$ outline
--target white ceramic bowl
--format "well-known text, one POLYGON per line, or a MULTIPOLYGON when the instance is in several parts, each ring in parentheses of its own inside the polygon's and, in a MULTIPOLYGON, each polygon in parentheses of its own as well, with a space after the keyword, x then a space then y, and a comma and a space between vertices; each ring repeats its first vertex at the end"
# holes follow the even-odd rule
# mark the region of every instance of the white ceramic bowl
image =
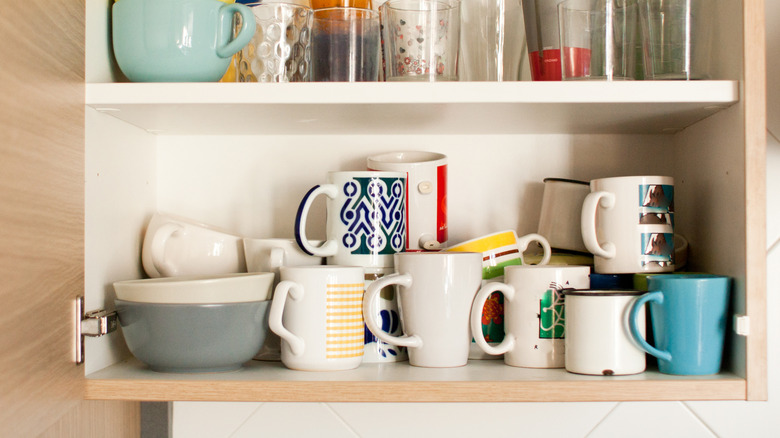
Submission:
POLYGON ((248 273, 160 278, 120 281, 113 283, 118 300, 135 302, 167 304, 202 304, 235 303, 271 300, 273 288, 274 273, 266 272, 264 273, 248 273))

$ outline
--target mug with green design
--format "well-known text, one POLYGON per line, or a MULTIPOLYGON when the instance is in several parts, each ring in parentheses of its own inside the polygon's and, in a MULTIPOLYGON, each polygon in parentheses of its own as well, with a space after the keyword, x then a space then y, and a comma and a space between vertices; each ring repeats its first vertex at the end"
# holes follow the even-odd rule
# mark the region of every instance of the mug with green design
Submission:
POLYGON ((472 333, 480 329, 484 323, 483 311, 485 303, 490 297, 499 292, 503 294, 505 302, 505 335, 499 345, 491 346, 482 338, 474 339, 477 346, 490 355, 504 355, 505 364, 512 366, 534 368, 563 368, 565 364, 564 348, 565 324, 564 289, 589 289, 590 266, 540 265, 516 265, 505 268, 505 278, 503 282, 490 282, 478 292, 473 302, 470 321, 472 333))
MULTIPOLYGON (((514 230, 505 230, 463 242, 445 249, 445 251, 458 252, 478 252, 483 254, 483 284, 489 281, 503 281, 505 267, 517 265, 523 265, 523 254, 528 248, 532 242, 538 242, 544 250, 544 254, 538 265, 548 265, 551 255, 551 249, 546 238, 538 234, 527 234, 519 238, 514 230)), ((504 339, 504 303, 503 296, 496 292, 486 299, 482 314, 482 331, 485 341, 489 344, 497 345, 504 339)), ((495 357, 485 353, 473 343, 469 359, 491 359, 495 357)))

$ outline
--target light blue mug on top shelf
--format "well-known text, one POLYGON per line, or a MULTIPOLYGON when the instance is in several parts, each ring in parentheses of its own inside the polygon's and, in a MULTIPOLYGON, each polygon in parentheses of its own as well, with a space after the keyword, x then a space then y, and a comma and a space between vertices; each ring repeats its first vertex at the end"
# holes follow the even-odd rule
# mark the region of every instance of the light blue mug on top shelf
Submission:
POLYGON ((112 32, 114 53, 119 67, 129 80, 136 82, 199 82, 218 81, 226 72, 233 55, 244 47, 255 33, 256 23, 252 10, 241 4, 229 4, 216 0, 122 0, 114 3, 112 11, 112 32), (240 15, 240 27, 234 32, 234 19, 236 14, 240 15))
POLYGON ((731 282, 730 277, 707 274, 666 274, 648 276, 647 281, 649 292, 638 298, 632 306, 629 315, 629 325, 632 336, 641 348, 658 359, 659 371, 666 374, 683 375, 711 375, 720 372, 725 339, 731 282), (655 347, 650 345, 640 334, 637 322, 637 315, 645 303, 649 304, 655 347))

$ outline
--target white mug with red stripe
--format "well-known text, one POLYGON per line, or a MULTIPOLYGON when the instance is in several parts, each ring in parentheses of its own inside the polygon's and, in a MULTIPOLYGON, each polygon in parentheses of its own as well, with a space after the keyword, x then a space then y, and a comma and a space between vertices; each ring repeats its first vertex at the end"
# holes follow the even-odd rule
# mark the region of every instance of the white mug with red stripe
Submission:
POLYGON ((394 258, 396 272, 376 280, 368 286, 363 304, 363 311, 368 329, 380 340, 396 346, 407 347, 410 365, 424 367, 456 367, 467 365, 471 336, 469 321, 472 302, 481 285, 481 253, 413 252, 395 253, 394 258), (380 293, 385 287, 397 285, 398 306, 404 336, 393 336, 381 329, 374 310, 380 293))
POLYGON ((445 247, 448 239, 447 210, 447 159, 446 155, 439 153, 419 151, 404 151, 377 155, 367 158, 368 170, 401 172, 406 174, 406 220, 407 230, 405 247, 407 251, 431 250, 445 247))
POLYGON ((316 266, 280 267, 281 282, 276 286, 269 316, 269 328, 281 338, 281 361, 289 369, 315 371, 344 370, 356 368, 361 364, 364 348, 364 323, 362 313, 362 305, 364 289, 364 268, 357 267, 316 265, 316 266))

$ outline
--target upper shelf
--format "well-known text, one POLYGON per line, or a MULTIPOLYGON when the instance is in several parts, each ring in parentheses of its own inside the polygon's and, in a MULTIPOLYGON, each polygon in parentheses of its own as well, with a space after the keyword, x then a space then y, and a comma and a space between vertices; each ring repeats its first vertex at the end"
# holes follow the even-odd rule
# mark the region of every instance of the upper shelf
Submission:
POLYGON ((657 81, 595 82, 501 82, 379 83, 285 83, 279 84, 233 83, 96 83, 86 85, 86 105, 153 133, 166 135, 323 134, 375 135, 380 134, 445 134, 618 133, 641 134, 674 133, 739 101, 739 85, 738 81, 657 81))

